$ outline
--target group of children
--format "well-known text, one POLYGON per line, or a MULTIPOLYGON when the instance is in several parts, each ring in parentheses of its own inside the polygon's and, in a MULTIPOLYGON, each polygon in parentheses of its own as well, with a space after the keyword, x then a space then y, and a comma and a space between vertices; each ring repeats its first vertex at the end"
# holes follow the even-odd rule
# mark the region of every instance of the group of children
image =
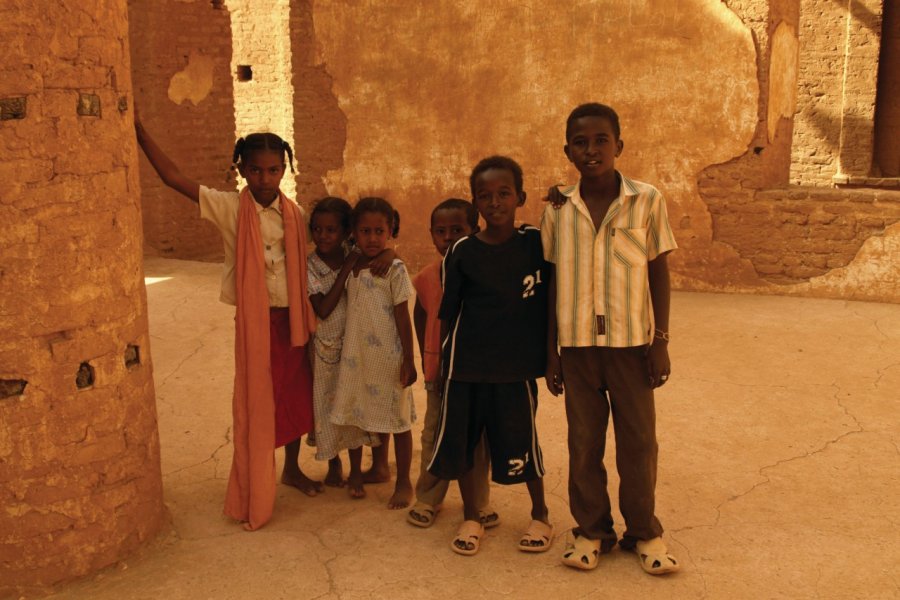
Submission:
POLYGON ((215 223, 223 235, 225 255, 221 300, 236 306, 234 413, 234 456, 224 512, 254 530, 265 524, 273 514, 275 479, 274 448, 286 446, 282 481, 313 496, 323 489, 299 470, 300 437, 308 433, 319 460, 330 462, 324 484, 347 487, 352 498, 365 497, 364 484, 389 480, 388 450, 393 433, 397 474, 389 508, 407 508, 407 522, 426 528, 436 519, 451 480, 458 480, 465 517, 450 546, 457 554, 477 554, 485 529, 499 524, 499 515, 489 507, 489 478, 500 484, 525 483, 531 500, 531 522, 517 545, 523 552, 546 552, 554 541, 543 489, 544 466, 535 423, 538 378, 544 377, 553 396, 564 392, 568 426, 570 506, 577 526, 567 534, 563 564, 591 570, 616 543, 603 459, 607 424, 611 412, 616 436, 621 511, 627 525, 620 546, 638 553, 643 570, 656 575, 679 568, 661 538, 662 528, 654 512, 657 449, 653 389, 665 383, 670 373, 668 353, 669 279, 665 255, 676 247, 661 194, 652 186, 623 177, 614 167, 623 147, 616 112, 601 103, 579 105, 567 118, 565 154, 582 176, 575 186, 551 188, 540 228, 516 225, 516 209, 525 203, 522 168, 512 159, 496 155, 478 162, 470 176, 471 201, 451 198, 437 205, 431 213, 431 236, 441 259, 429 264, 411 281, 404 264, 387 245, 399 232, 400 216, 384 198, 362 198, 352 207, 343 199, 328 196, 315 203, 307 225, 316 250, 307 253, 307 230, 300 208, 280 192, 279 184, 293 158, 291 146, 273 134, 253 134, 237 141, 233 161, 247 184, 240 193, 211 190, 184 176, 135 119, 138 142, 163 182, 199 204, 202 217, 215 223), (422 466, 415 489, 411 484, 412 424, 416 418, 410 387, 417 377, 413 348, 414 331, 421 353, 427 403, 422 439, 422 466), (372 446, 373 468, 362 472, 362 446, 372 446), (345 483, 339 453, 348 450, 349 473, 345 483), (416 289, 412 324, 407 305, 416 289))

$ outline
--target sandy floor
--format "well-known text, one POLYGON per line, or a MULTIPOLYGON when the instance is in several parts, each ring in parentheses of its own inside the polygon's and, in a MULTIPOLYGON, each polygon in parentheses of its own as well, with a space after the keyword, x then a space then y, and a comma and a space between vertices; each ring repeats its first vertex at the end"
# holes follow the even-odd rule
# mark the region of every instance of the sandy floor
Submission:
MULTIPOLYGON (((172 516, 172 529, 139 555, 91 579, 62 587, 53 598, 139 599, 338 598, 474 598, 487 596, 589 598, 895 598, 900 597, 900 306, 809 299, 677 293, 673 297, 672 342, 673 379, 656 395, 660 457, 657 507, 671 550, 682 560, 683 572, 660 579, 643 574, 635 556, 618 550, 602 558, 598 570, 580 573, 559 564, 563 534, 573 523, 567 508, 566 426, 562 402, 543 392, 538 423, 548 472, 545 481, 557 539, 549 553, 530 555, 515 550, 516 540, 529 520, 525 487, 492 487, 493 503, 504 523, 489 532, 477 557, 458 557, 447 546, 461 518, 459 494, 453 489, 434 527, 424 530, 407 525, 404 512, 385 509, 392 485, 368 486, 369 498, 355 502, 337 488, 313 499, 279 485, 275 517, 263 530, 249 534, 220 514, 230 462, 233 310, 218 302, 218 265, 148 258, 146 270, 166 501, 172 516)), ((325 469, 304 446, 302 467, 313 476, 324 477, 325 469)), ((422 419, 425 395, 420 383, 414 390, 422 419)), ((618 480, 613 468, 610 483, 614 497, 618 480)))

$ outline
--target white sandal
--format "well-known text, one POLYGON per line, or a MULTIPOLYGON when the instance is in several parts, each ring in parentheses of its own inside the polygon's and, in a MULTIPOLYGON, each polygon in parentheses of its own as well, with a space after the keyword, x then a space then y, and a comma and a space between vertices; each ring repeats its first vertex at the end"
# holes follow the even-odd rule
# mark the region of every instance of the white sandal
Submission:
POLYGON ((635 552, 638 554, 642 568, 646 573, 654 575, 660 575, 677 571, 681 568, 675 558, 668 551, 666 546, 661 537, 657 537, 650 540, 640 540, 636 542, 635 552))
POLYGON ((567 533, 566 542, 566 547, 561 561, 564 565, 583 570, 591 570, 597 567, 600 551, 600 540, 593 540, 576 534, 571 530, 567 533))
POLYGON ((477 553, 480 547, 480 541, 484 534, 484 527, 479 521, 469 520, 465 520, 460 526, 455 537, 450 544, 453 551, 459 554, 466 555, 473 555, 477 553))

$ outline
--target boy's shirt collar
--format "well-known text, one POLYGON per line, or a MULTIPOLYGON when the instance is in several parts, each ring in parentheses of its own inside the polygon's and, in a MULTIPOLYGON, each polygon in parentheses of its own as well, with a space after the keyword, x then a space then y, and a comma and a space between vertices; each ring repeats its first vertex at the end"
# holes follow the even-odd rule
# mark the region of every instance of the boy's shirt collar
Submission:
MULTIPOLYGON (((626 198, 632 198, 639 195, 639 191, 633 182, 616 170, 620 183, 619 194, 612 202, 601 224, 601 228, 605 227, 619 212, 626 198)), ((592 223, 593 223, 590 213, 585 204, 580 194, 580 186, 581 180, 579 179, 575 184, 561 189, 560 192, 569 199, 575 208, 579 211, 592 223)))

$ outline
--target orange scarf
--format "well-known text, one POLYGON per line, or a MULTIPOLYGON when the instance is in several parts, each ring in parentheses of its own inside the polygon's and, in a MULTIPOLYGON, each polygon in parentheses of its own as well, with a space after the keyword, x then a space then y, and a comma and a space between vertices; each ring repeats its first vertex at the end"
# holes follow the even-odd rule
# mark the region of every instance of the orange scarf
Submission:
MULTIPOLYGON (((240 192, 238 216, 236 259, 235 375, 233 404, 233 436, 234 452, 224 511, 227 516, 246 523, 245 527, 250 530, 258 529, 272 517, 275 495, 275 408, 270 364, 269 301, 266 283, 265 261, 256 205, 247 187, 240 192)), ((281 192, 280 199, 284 228, 286 272, 292 346, 306 345, 315 329, 316 319, 307 295, 306 226, 299 208, 281 192)))

